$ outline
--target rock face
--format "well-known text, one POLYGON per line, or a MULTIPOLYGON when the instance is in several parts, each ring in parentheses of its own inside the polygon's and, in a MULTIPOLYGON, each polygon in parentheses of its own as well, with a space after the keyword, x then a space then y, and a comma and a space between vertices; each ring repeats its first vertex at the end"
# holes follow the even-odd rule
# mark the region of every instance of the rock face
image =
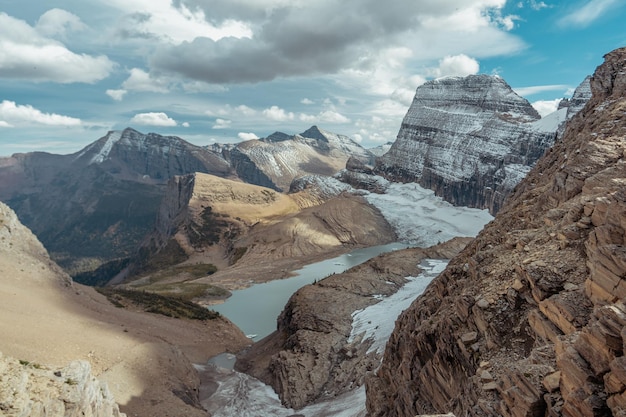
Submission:
POLYGON ((517 95, 501 77, 486 75, 473 75, 466 77, 452 77, 430 81, 417 88, 413 101, 403 121, 396 140, 389 151, 378 160, 375 172, 391 180, 401 182, 418 182, 421 186, 434 190, 436 194, 455 205, 489 209, 492 215, 499 210, 505 198, 529 170, 531 165, 554 143, 557 128, 564 117, 565 111, 555 114, 550 122, 540 121, 540 116, 527 100, 517 95))
POLYGON ((518 186, 496 218, 447 268, 399 319, 386 349, 382 367, 367 383, 367 403, 370 416, 413 416, 420 413, 447 412, 470 416, 623 416, 626 409, 626 363, 624 352, 626 345, 626 283, 626 225, 626 162, 626 48, 608 53, 590 80, 592 99, 569 123, 564 136, 536 165, 530 173, 518 186))
POLYGON ((426 249, 414 248, 386 253, 340 274, 330 276, 314 284, 303 287, 292 296, 277 320, 277 331, 256 344, 238 359, 236 369, 250 374, 271 385, 287 407, 299 409, 314 401, 332 398, 363 385, 366 374, 376 369, 380 362, 380 355, 375 350, 367 353, 372 341, 364 341, 362 336, 350 340, 354 312, 376 303, 382 297, 395 293, 406 281, 406 276, 417 276, 420 270, 419 263, 426 258, 451 258, 471 239, 467 238, 457 238, 443 244, 426 249))
POLYGON ((3 416, 56 417, 76 417, 80 416, 101 417, 125 417, 127 414, 121 413, 110 392, 106 383, 102 383, 92 376, 90 364, 84 361, 74 361, 64 368, 55 370, 48 369, 39 364, 34 364, 6 357, 0 353, 0 411, 3 416))

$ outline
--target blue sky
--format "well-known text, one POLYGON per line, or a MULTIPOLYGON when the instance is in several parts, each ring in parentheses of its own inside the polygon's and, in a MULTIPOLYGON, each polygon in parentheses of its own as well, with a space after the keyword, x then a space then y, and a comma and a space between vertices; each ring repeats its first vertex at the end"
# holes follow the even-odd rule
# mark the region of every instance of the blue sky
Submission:
POLYGON ((132 127, 140 131, 179 136, 199 145, 268 136, 271 132, 300 133, 315 124, 327 130, 348 135, 369 148, 394 139, 417 86, 436 77, 477 73, 498 74, 545 114, 600 64, 605 53, 626 45, 626 2, 619 0, 529 1, 475 0, 230 0, 0 0, 0 155, 39 150, 56 153, 73 153, 112 130, 132 127))

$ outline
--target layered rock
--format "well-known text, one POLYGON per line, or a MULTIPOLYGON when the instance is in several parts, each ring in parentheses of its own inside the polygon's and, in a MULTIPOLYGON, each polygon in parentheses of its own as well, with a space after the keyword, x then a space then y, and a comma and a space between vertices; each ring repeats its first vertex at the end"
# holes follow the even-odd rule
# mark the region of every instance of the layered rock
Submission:
POLYGON ((455 205, 489 209, 492 214, 499 210, 505 198, 519 181, 524 177, 534 163, 555 140, 557 128, 565 112, 558 113, 550 123, 540 122, 540 116, 527 100, 517 95, 501 77, 486 75, 472 75, 467 77, 450 77, 427 82, 418 88, 413 101, 403 121, 396 140, 389 151, 377 161, 376 172, 394 181, 407 182, 418 182, 421 186, 434 190, 436 194, 455 205))
POLYGON ((400 318, 386 349, 382 366, 376 376, 367 381, 368 409, 371 416, 411 416, 422 413, 453 411, 457 415, 480 416, 589 416, 624 415, 626 379, 624 352, 626 344, 626 310, 623 287, 626 274, 625 228, 626 198, 623 187, 626 180, 626 49, 622 48, 607 55, 590 80, 592 99, 571 121, 562 140, 547 153, 519 185, 497 217, 446 269, 400 318))
POLYGON ((93 417, 123 417, 127 415, 120 412, 106 384, 96 379, 91 373, 91 368, 88 362, 82 361, 74 361, 64 368, 60 369, 49 369, 39 364, 6 357, 0 353, 0 410, 3 416, 60 417, 88 416, 93 417))

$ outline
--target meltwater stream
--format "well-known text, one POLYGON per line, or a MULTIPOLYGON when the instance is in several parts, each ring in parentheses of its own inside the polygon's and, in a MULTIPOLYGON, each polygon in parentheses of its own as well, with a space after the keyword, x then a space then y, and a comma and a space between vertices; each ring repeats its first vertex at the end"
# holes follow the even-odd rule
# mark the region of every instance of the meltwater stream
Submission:
POLYGON ((409 247, 409 245, 401 243, 392 243, 390 244, 357 249, 347 254, 323 261, 308 265, 301 269, 296 271, 297 276, 254 285, 245 289, 233 291, 231 296, 222 304, 211 306, 212 309, 225 316, 241 329, 244 333, 255 340, 259 340, 276 330, 276 319, 287 303, 292 294, 302 287, 315 281, 320 280, 334 273, 341 273, 382 253, 409 247))

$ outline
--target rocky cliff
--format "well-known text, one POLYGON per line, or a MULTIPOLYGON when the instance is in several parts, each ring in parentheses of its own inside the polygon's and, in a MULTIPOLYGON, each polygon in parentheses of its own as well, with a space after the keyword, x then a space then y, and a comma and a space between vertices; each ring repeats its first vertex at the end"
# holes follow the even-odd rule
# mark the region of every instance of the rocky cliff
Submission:
POLYGON ((489 209, 492 214, 499 210, 505 198, 519 181, 525 176, 534 163, 555 140, 557 128, 564 117, 565 111, 552 115, 549 121, 543 120, 529 102, 516 94, 501 77, 487 75, 473 75, 465 77, 450 77, 427 82, 418 88, 413 101, 403 121, 396 140, 389 151, 377 161, 375 172, 391 180, 401 182, 417 182, 455 205, 489 209))
POLYGON ((22 416, 37 417, 76 417, 80 416, 101 417, 125 417, 127 414, 121 413, 110 392, 106 383, 102 383, 92 376, 90 364, 84 361, 74 361, 64 368, 58 369, 49 369, 39 364, 7 357, 0 354, 0 411, 3 416, 12 417, 22 416))
POLYGON ((447 268, 399 319, 387 346, 381 368, 367 383, 367 403, 370 416, 411 416, 422 413, 451 411, 462 416, 623 416, 626 409, 626 307, 625 302, 626 246, 626 162, 626 48, 608 53, 590 80, 592 99, 571 121, 562 138, 536 165, 530 173, 518 186, 496 218, 447 268))

